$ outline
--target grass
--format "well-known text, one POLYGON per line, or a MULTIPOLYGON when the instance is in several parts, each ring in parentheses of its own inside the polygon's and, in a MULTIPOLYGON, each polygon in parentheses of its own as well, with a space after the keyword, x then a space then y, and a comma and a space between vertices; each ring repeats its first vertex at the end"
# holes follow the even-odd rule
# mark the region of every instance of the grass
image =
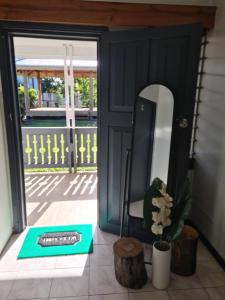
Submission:
MULTIPOLYGON (((31 169, 24 169, 25 173, 34 173, 38 172, 36 173, 53 172, 69 172, 69 168, 33 168, 31 169)), ((93 172, 97 171, 97 167, 77 167, 77 171, 80 172, 93 172)))

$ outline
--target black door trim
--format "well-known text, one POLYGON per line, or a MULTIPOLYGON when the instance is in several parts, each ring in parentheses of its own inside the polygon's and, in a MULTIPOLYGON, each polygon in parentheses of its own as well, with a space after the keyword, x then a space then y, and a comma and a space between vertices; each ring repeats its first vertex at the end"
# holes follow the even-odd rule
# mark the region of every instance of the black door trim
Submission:
MULTIPOLYGON (((23 156, 21 132, 20 127, 18 96, 16 92, 17 85, 13 37, 19 36, 23 37, 27 37, 55 39, 80 39, 97 41, 97 46, 98 60, 99 62, 99 41, 101 34, 108 29, 104 27, 98 27, 50 24, 43 24, 19 22, 0 22, 0 69, 2 85, 4 109, 6 127, 9 161, 12 200, 13 214, 13 229, 15 233, 22 232, 27 225, 24 180, 24 175, 23 156)), ((98 118, 98 131, 100 127, 99 125, 100 118, 98 118)), ((98 107, 100 104, 99 97, 98 99, 98 107)), ((98 70, 97 75, 99 80, 99 72, 98 70)))

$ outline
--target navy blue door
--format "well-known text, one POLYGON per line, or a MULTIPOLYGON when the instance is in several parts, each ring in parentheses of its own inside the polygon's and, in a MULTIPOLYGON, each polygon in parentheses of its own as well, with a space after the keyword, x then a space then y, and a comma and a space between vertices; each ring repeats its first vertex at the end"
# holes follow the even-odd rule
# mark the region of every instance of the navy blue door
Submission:
POLYGON ((99 165, 99 224, 101 229, 118 234, 120 225, 121 207, 123 195, 126 149, 130 148, 133 110, 135 99, 142 89, 149 84, 158 83, 166 86, 174 93, 174 119, 171 146, 169 178, 170 193, 175 194, 180 183, 185 176, 188 168, 189 151, 191 136, 192 119, 194 107, 195 92, 202 30, 200 25, 184 25, 173 27, 110 32, 103 34, 100 44, 100 118, 99 153, 98 159, 99 165), (182 116, 187 119, 189 125, 186 130, 180 130, 177 120, 182 116))

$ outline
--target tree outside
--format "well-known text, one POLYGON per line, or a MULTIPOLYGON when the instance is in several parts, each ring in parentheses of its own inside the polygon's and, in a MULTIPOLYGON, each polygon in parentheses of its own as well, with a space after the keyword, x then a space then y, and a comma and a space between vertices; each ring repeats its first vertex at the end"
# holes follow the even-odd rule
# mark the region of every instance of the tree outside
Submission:
POLYGON ((41 81, 42 93, 52 93, 64 95, 64 79, 52 77, 43 77, 45 78, 41 78, 41 81))
MULTIPOLYGON (((64 79, 60 78, 52 77, 45 77, 41 79, 42 93, 52 93, 56 95, 56 100, 59 105, 64 104, 65 94, 65 90, 64 79)), ((87 108, 89 107, 90 80, 90 79, 88 78, 75 78, 74 91, 81 94, 81 99, 82 107, 87 108)), ((20 110, 22 119, 25 115, 25 102, 24 89, 24 85, 20 84, 18 87, 18 94, 20 110)), ((30 108, 34 108, 38 106, 37 105, 38 94, 36 90, 32 88, 29 88, 28 92, 30 100, 30 108)), ((93 77, 93 106, 97 108, 97 80, 93 77)))
MULTIPOLYGON (((18 88, 18 96, 20 111, 21 119, 23 119, 24 118, 26 114, 25 101, 25 97, 24 86, 22 85, 21 84, 18 88)), ((38 100, 37 91, 35 89, 31 88, 29 88, 28 91, 30 106, 30 108, 35 108, 37 104, 37 98, 38 100)))
MULTIPOLYGON (((46 77, 41 79, 42 91, 42 93, 53 93, 57 95, 62 99, 64 99, 65 94, 65 90, 64 79, 51 77, 46 77)), ((88 78, 84 78, 80 77, 82 78, 77 78, 75 79, 74 90, 77 94, 78 91, 81 95, 82 107, 89 107, 89 103, 90 83, 90 79, 88 78)), ((93 106, 97 108, 97 81, 94 77, 93 82, 93 106)))
MULTIPOLYGON (((88 78, 76 78, 75 81, 75 89, 74 87, 75 92, 79 92, 81 94, 82 106, 83 107, 89 107, 89 102, 90 84, 90 79, 88 78)), ((97 107, 97 81, 94 77, 93 79, 93 106, 96 107, 97 107)))

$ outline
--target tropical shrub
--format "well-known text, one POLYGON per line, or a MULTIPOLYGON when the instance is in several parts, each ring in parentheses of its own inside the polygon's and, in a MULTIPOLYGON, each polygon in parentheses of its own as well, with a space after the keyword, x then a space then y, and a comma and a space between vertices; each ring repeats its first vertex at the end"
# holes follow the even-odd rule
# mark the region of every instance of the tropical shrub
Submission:
MULTIPOLYGON (((75 92, 79 92, 81 96, 82 106, 83 107, 89 107, 89 102, 90 84, 90 79, 88 78, 76 78, 75 81, 75 86, 74 88, 75 92)), ((93 106, 96 107, 97 107, 97 81, 94 77, 93 79, 93 106)))
MULTIPOLYGON (((25 116, 25 95, 24 86, 22 85, 18 87, 18 98, 19 102, 20 114, 22 118, 25 116)), ((37 95, 37 91, 34 89, 29 87, 28 92, 30 104, 30 108, 35 108, 37 103, 38 96, 37 95)))
MULTIPOLYGON (((42 93, 52 93, 57 95, 58 97, 58 102, 62 105, 62 101, 65 96, 65 88, 64 79, 52 77, 45 77, 41 79, 42 91, 42 93)), ((82 107, 89 107, 89 103, 90 83, 90 79, 88 78, 78 77, 80 78, 75 78, 74 87, 74 92, 79 93, 81 94, 82 107)), ((93 106, 96 107, 97 105, 97 81, 94 77, 93 82, 93 106)))

